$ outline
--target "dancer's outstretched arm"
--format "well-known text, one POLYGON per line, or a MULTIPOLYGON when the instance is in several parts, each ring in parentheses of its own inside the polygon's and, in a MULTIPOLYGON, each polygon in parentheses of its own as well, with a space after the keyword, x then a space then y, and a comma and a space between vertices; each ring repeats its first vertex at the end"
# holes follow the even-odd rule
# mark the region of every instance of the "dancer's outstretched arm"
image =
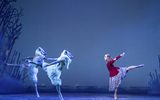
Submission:
POLYGON ((45 58, 45 60, 52 61, 54 61, 58 59, 56 58, 45 58))
POLYGON ((6 66, 11 66, 9 67, 13 66, 11 67, 17 67, 21 68, 21 72, 23 69, 28 69, 29 67, 24 64, 8 64, 7 62, 6 66))
POLYGON ((123 52, 123 53, 113 59, 115 62, 117 60, 125 55, 125 52, 123 52))
POLYGON ((29 56, 24 58, 21 60, 29 59, 33 59, 34 57, 29 56))
POLYGON ((21 67, 23 65, 19 64, 10 64, 6 63, 7 66, 14 66, 21 67))
POLYGON ((62 59, 58 60, 58 59, 55 61, 47 64, 43 67, 47 67, 55 64, 61 62, 65 60, 66 59, 62 59))

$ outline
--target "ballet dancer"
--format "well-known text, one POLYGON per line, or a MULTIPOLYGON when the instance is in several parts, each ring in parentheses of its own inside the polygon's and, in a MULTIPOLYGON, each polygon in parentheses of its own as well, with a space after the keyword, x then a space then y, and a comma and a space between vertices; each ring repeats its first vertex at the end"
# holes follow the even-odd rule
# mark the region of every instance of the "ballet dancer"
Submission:
POLYGON ((58 58, 54 58, 55 61, 54 61, 50 63, 46 62, 47 61, 43 62, 42 68, 45 70, 46 74, 47 72, 48 77, 53 85, 56 86, 56 89, 58 93, 60 100, 64 100, 62 95, 60 86, 62 85, 62 80, 60 79, 63 68, 66 66, 67 69, 69 69, 69 66, 72 61, 73 56, 72 55, 69 51, 65 50, 63 50, 63 51, 59 57, 58 58))
POLYGON ((34 84, 35 89, 37 97, 40 97, 38 90, 37 84, 38 82, 37 73, 38 75, 38 67, 42 67, 42 62, 43 64, 44 59, 48 59, 46 57, 46 52, 42 49, 44 48, 38 47, 35 51, 35 56, 33 57, 28 57, 24 59, 23 58, 24 62, 20 64, 8 64, 7 62, 7 66, 19 66, 21 68, 21 72, 23 69, 27 69, 27 73, 30 79, 34 84))
POLYGON ((117 94, 118 88, 121 83, 121 80, 125 77, 127 72, 134 69, 139 68, 144 66, 144 64, 137 65, 126 67, 116 67, 114 66, 114 62, 125 55, 124 51, 123 53, 114 58, 112 58, 110 54, 106 54, 104 55, 104 59, 106 63, 107 68, 109 72, 109 91, 114 91, 114 100, 117 100, 117 94))

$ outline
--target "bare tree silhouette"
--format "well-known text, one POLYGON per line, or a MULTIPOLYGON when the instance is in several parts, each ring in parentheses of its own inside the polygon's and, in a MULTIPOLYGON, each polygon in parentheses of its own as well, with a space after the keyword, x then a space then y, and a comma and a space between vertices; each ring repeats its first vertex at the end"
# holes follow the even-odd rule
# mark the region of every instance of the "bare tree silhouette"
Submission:
POLYGON ((16 8, 14 4, 15 4, 17 0, 1 0, 0 3, 0 60, 5 61, 3 62, 7 62, 12 50, 14 44, 17 38, 20 36, 22 28, 22 23, 21 25, 20 19, 22 15, 22 9, 20 9, 16 8))
POLYGON ((0 0, 0 62, 1 60, 0 67, 0 71, 2 75, 5 71, 7 72, 9 71, 11 75, 12 76, 19 77, 19 73, 18 75, 19 69, 17 68, 7 68, 4 63, 10 62, 15 63, 19 63, 20 59, 20 53, 16 51, 13 52, 13 55, 11 55, 12 50, 15 42, 19 37, 21 34, 22 28, 22 24, 20 20, 22 15, 22 9, 21 9, 17 7, 16 8, 16 4, 17 0, 0 0))

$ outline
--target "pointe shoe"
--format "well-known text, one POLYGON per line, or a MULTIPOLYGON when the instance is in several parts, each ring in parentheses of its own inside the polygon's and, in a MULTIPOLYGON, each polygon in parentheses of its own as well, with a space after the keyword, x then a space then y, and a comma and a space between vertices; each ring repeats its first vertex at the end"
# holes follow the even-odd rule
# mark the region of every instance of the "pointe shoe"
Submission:
POLYGON ((137 66, 139 67, 144 67, 144 64, 140 64, 140 65, 137 66))
POLYGON ((61 95, 60 98, 59 96, 60 100, 64 100, 64 99, 61 95))
POLYGON ((118 100, 118 98, 116 97, 114 97, 114 100, 118 100))
POLYGON ((118 99, 117 96, 114 96, 114 100, 117 100, 118 99))
POLYGON ((40 96, 41 95, 37 95, 38 99, 40 96))

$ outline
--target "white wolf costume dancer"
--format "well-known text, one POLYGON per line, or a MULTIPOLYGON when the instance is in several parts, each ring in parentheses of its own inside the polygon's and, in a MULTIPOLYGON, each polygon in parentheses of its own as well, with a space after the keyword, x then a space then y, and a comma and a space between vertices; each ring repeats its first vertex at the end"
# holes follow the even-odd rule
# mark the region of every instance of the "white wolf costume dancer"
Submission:
POLYGON ((72 61, 73 56, 72 56, 70 52, 66 50, 63 50, 63 51, 60 56, 61 57, 56 58, 56 60, 54 62, 50 63, 44 62, 42 68, 43 66, 43 68, 46 72, 51 82, 55 87, 56 85, 56 89, 59 95, 60 100, 64 100, 62 95, 61 92, 60 87, 62 83, 61 79, 60 78, 62 71, 62 69, 66 66, 68 70, 69 68, 69 66, 72 61))
POLYGON ((38 98, 39 97, 40 97, 37 86, 38 80, 37 76, 38 72, 38 67, 41 66, 42 66, 42 64, 45 58, 46 54, 46 52, 42 49, 44 48, 38 47, 35 52, 35 56, 33 58, 32 62, 30 62, 30 66, 27 67, 29 67, 29 71, 28 71, 30 78, 33 82, 35 86, 35 90, 38 98))
POLYGON ((27 57, 24 61, 24 63, 17 65, 19 64, 7 64, 7 66, 18 66, 22 68, 21 70, 23 70, 25 67, 27 69, 27 73, 29 76, 30 80, 34 83, 35 87, 35 89, 37 97, 40 97, 37 87, 38 77, 37 79, 38 69, 39 65, 41 67, 44 60, 45 59, 47 58, 45 58, 46 52, 40 47, 38 47, 35 52, 35 56, 33 57, 27 57))

